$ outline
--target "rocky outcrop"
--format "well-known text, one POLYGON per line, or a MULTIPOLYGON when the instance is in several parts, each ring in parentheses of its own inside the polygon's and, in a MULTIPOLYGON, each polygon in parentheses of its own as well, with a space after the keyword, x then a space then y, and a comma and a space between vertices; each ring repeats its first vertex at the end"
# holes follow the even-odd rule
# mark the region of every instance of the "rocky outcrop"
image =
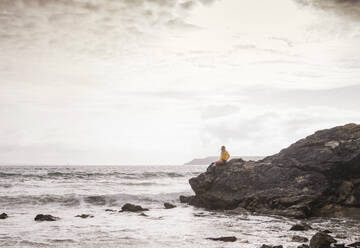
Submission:
POLYGON ((176 208, 176 205, 166 202, 165 204, 164 202, 164 207, 165 209, 169 209, 176 208))
POLYGON ((227 237, 211 238, 207 238, 207 239, 215 241, 230 242, 234 242, 238 239, 234 236, 229 236, 227 237))
POLYGON ((90 218, 94 218, 94 216, 89 214, 82 214, 81 215, 77 215, 74 217, 84 218, 82 219, 90 218))
POLYGON ((311 238, 310 243, 310 248, 330 248, 330 245, 337 242, 336 240, 329 235, 323 232, 318 232, 311 238))
POLYGON ((313 228, 309 225, 305 223, 300 223, 293 225, 290 229, 290 231, 306 231, 311 229, 313 228))
POLYGON ((317 216, 351 217, 360 216, 360 125, 350 124, 329 129, 319 131, 312 135, 300 140, 289 147, 272 156, 259 161, 244 161, 240 159, 232 159, 225 166, 209 167, 206 172, 188 181, 196 195, 189 197, 182 196, 180 200, 189 204, 210 209, 228 209, 242 208, 252 212, 263 214, 270 214, 301 218, 317 216))
POLYGON ((60 219, 61 218, 57 217, 51 215, 45 214, 46 215, 42 214, 38 214, 34 219, 36 221, 55 221, 60 219))
POLYGON ((122 206, 122 208, 120 212, 136 212, 147 211, 150 209, 144 208, 143 208, 139 205, 129 204, 131 203, 126 203, 126 204, 122 206))
POLYGON ((7 219, 8 217, 9 216, 5 213, 1 213, 3 214, 0 214, 0 219, 7 219))

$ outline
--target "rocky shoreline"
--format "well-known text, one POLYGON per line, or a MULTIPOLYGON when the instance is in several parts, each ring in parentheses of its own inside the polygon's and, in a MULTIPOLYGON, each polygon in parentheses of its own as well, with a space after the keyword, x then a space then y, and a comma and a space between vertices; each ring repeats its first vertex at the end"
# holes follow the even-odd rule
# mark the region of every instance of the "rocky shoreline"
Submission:
POLYGON ((278 215, 295 218, 324 217, 343 217, 360 218, 360 125, 354 124, 346 125, 319 131, 314 134, 302 139, 276 154, 259 161, 245 161, 241 159, 232 159, 225 166, 210 167, 203 173, 196 177, 190 179, 189 182, 196 195, 188 197, 181 196, 180 201, 199 207, 216 210, 231 210, 236 213, 249 212, 270 215, 278 215))

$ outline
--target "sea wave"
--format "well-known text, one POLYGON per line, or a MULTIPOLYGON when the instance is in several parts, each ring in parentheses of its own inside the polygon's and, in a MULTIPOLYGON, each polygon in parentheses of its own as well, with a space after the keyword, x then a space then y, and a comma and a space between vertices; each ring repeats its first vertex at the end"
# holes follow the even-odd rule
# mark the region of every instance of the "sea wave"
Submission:
POLYGON ((149 194, 140 194, 136 195, 123 193, 119 194, 97 195, 79 195, 75 194, 57 195, 30 195, 8 196, 0 196, 0 207, 5 207, 19 205, 23 206, 32 205, 39 205, 56 204, 69 207, 82 205, 86 204, 90 205, 103 206, 122 206, 125 202, 144 203, 162 203, 165 201, 174 201, 178 199, 179 195, 186 194, 190 192, 173 192, 171 193, 149 194))
POLYGON ((66 172, 52 171, 54 172, 38 173, 32 174, 18 173, 14 173, 0 172, 0 178, 27 178, 48 179, 46 178, 53 179, 69 179, 73 178, 82 179, 98 178, 105 177, 113 177, 127 179, 141 179, 162 178, 177 178, 193 176, 200 174, 197 172, 186 172, 182 173, 172 172, 165 172, 161 171, 153 172, 131 173, 113 172, 106 173, 94 172, 93 173, 89 172, 66 172))

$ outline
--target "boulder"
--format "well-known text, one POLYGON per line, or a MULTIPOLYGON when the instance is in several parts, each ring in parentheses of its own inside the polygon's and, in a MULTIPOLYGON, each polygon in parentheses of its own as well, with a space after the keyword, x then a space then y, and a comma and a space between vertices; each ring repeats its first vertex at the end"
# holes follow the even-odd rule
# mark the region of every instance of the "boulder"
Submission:
POLYGON ((80 214, 82 215, 77 215, 74 217, 85 218, 83 219, 88 218, 92 218, 95 216, 88 214, 80 214))
POLYGON ((331 244, 336 243, 337 241, 329 235, 323 232, 318 232, 311 238, 310 243, 310 248, 330 248, 331 244))
POLYGON ((261 247, 262 248, 283 248, 283 246, 281 245, 277 245, 275 246, 263 244, 261 247))
POLYGON ((311 229, 313 228, 309 225, 305 223, 299 223, 294 225, 289 229, 292 231, 306 231, 311 229))
POLYGON ((9 216, 5 213, 1 213, 3 214, 0 214, 0 219, 7 219, 8 217, 9 216))
POLYGON ((190 185, 195 193, 192 197, 180 197, 180 201, 199 207, 217 210, 231 210, 239 207, 260 214, 279 215, 297 218, 305 218, 317 216, 340 217, 360 217, 360 125, 354 124, 348 124, 339 127, 318 131, 312 135, 298 141, 287 148, 272 156, 267 157, 259 161, 244 161, 240 159, 233 159, 223 166, 210 166, 207 171, 189 180, 190 185))
POLYGON ((117 212, 117 210, 111 209, 105 209, 106 212, 117 212))
POLYGON ((309 241, 308 238, 300 236, 295 235, 292 237, 292 241, 294 242, 305 243, 309 241))
POLYGON ((165 209, 169 209, 176 208, 176 205, 174 205, 170 203, 166 203, 168 202, 164 203, 164 205, 165 209))
POLYGON ((139 205, 129 204, 131 203, 126 203, 126 204, 122 206, 122 208, 120 212, 136 212, 147 211, 150 209, 144 208, 143 208, 139 205))
POLYGON ((238 239, 237 238, 233 236, 229 236, 227 237, 211 238, 207 238, 207 239, 215 241, 230 242, 234 242, 238 239))
POLYGON ((55 221, 60 219, 59 217, 55 217, 51 215, 45 214, 46 215, 42 214, 38 214, 34 219, 36 221, 55 221))

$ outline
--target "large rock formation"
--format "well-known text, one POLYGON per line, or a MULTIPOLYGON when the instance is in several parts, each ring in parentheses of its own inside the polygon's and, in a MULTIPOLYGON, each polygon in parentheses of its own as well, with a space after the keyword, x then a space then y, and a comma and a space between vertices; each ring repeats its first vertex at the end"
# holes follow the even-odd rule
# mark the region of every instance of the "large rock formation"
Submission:
POLYGON ((246 162, 241 159, 232 159, 225 166, 209 167, 206 172, 189 180, 190 184, 196 195, 188 198, 182 197, 182 202, 188 202, 189 204, 210 209, 233 209, 246 210, 263 214, 273 214, 300 218, 304 218, 313 216, 360 217, 360 125, 350 124, 320 131, 299 141, 277 154, 258 161, 250 161, 246 162))

